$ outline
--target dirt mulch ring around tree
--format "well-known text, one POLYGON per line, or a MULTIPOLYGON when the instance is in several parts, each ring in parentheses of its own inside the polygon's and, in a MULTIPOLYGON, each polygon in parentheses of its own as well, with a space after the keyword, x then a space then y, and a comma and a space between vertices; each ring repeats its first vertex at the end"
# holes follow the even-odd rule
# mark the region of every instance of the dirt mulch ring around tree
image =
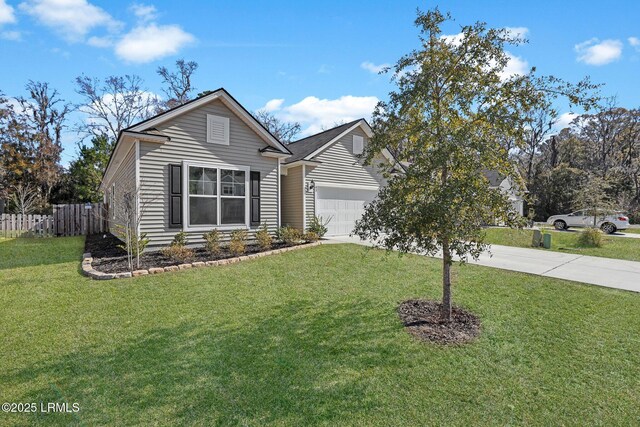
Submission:
MULTIPOLYGON (((85 242, 85 252, 91 253, 92 260, 92 267, 97 271, 105 273, 117 273, 130 271, 125 250, 117 247, 123 243, 109 232, 105 234, 87 235, 85 242)), ((167 267, 187 263, 213 261, 231 258, 235 256, 230 254, 224 246, 219 256, 214 256, 203 248, 193 248, 194 256, 179 262, 171 258, 164 256, 161 251, 152 251, 144 252, 140 257, 140 267, 134 270, 161 267, 167 267)), ((245 255, 261 252, 260 248, 256 245, 247 245, 245 255)), ((274 243, 271 250, 298 245, 288 245, 280 243, 274 243)))
POLYGON ((469 343, 479 336, 481 328, 481 323, 479 318, 471 313, 459 307, 452 307, 452 322, 443 322, 440 317, 441 304, 435 301, 423 300, 408 300, 400 304, 397 310, 400 318, 409 333, 421 340, 448 345, 457 345, 469 343))

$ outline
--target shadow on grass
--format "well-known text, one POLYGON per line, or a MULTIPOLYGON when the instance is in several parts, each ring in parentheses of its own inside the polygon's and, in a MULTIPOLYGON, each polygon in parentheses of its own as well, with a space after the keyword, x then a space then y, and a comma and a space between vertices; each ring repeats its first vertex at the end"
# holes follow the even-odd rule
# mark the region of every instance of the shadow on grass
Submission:
POLYGON ((75 261, 80 262, 84 246, 84 236, 78 237, 64 237, 30 238, 0 239, 0 270, 33 266, 56 264, 65 263, 75 261))
POLYGON ((379 326, 380 310, 368 303, 319 306, 308 302, 294 302, 272 310, 266 317, 247 317, 246 323, 239 326, 199 323, 185 323, 175 327, 152 329, 107 351, 101 348, 86 348, 51 361, 0 375, 0 383, 30 389, 28 393, 13 398, 17 401, 63 401, 80 403, 81 412, 75 415, 57 414, 33 415, 32 422, 41 424, 79 422, 89 425, 102 424, 196 424, 210 425, 283 423, 297 425, 322 423, 337 424, 346 419, 355 420, 362 413, 377 408, 376 394, 367 390, 368 382, 362 378, 363 371, 399 363, 397 353, 388 341, 397 339, 397 328, 379 326))

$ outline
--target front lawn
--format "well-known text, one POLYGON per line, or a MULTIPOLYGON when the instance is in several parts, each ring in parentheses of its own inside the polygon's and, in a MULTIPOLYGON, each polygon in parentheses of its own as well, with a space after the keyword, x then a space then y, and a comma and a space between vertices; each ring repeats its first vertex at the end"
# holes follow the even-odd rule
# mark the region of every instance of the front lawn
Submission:
POLYGON ((314 425, 635 425, 640 417, 640 294, 475 266, 454 267, 454 301, 480 316, 483 331, 475 343, 462 347, 442 347, 417 341, 404 331, 396 313, 398 302, 417 297, 440 297, 440 260, 411 255, 402 257, 353 245, 326 245, 231 265, 113 281, 93 281, 78 275, 82 238, 0 241, 0 361, 0 393, 3 402, 58 402, 79 403, 79 414, 0 414, 1 425, 314 425))
MULTIPOLYGON (((549 231, 543 230, 543 233, 548 232, 552 235, 552 241, 551 250, 568 253, 636 261, 640 261, 640 240, 631 238, 607 236, 603 236, 604 245, 599 248, 582 247, 578 244, 578 240, 581 230, 575 231, 549 231)), ((486 235, 486 241, 492 244, 521 247, 526 248, 531 248, 533 230, 521 230, 505 228, 492 228, 485 229, 486 235)))

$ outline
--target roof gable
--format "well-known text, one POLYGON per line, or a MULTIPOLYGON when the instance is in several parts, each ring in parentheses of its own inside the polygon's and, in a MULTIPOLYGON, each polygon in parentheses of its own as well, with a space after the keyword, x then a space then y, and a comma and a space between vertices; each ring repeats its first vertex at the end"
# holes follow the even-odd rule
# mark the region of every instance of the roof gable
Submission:
POLYGON ((246 124, 262 139, 270 146, 283 153, 287 154, 291 154, 287 147, 283 144, 251 114, 227 92, 223 87, 208 94, 193 100, 129 127, 124 131, 144 132, 176 117, 198 108, 215 100, 219 100, 224 104, 246 124))
POLYGON ((295 161, 306 160, 310 160, 325 150, 345 135, 358 127, 363 127, 366 134, 371 135, 371 129, 364 119, 358 119, 333 128, 288 144, 289 150, 294 154, 287 159, 285 163, 291 163, 295 161))

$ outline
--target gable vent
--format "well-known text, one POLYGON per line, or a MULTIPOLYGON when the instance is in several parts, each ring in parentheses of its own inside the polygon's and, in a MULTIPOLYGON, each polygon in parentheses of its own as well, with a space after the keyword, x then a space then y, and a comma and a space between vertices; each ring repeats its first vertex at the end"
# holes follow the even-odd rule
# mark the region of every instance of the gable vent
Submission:
POLYGON ((229 145, 229 118, 218 116, 211 115, 207 115, 207 142, 225 145, 229 145))
POLYGON ((358 155, 362 154, 363 152, 364 140, 363 136, 353 135, 353 154, 358 155))

